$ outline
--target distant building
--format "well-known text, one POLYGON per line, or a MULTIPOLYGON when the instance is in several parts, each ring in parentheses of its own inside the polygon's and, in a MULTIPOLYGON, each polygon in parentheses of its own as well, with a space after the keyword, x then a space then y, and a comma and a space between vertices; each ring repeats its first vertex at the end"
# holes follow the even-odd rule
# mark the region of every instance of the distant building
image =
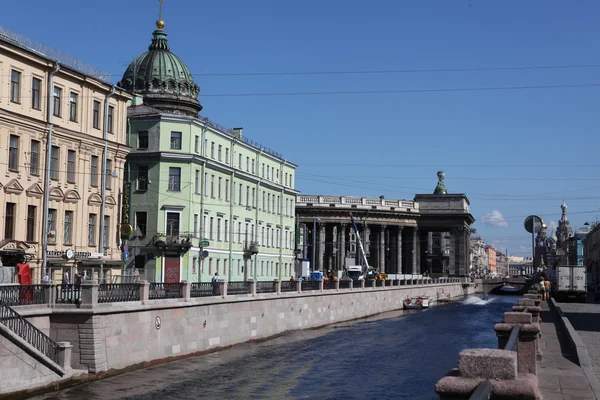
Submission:
POLYGON ((297 192, 294 187, 296 165, 284 159, 282 155, 243 136, 242 128, 228 129, 198 115, 202 108, 197 97, 200 90, 188 68, 170 49, 163 21, 159 20, 148 50, 134 60, 124 74, 119 84, 144 100, 136 100, 129 109, 130 126, 128 144, 132 149, 128 162, 128 181, 124 192, 128 195, 127 212, 123 214, 127 245, 127 273, 138 273, 150 281, 166 282, 193 281, 208 281, 216 272, 228 281, 284 279, 293 274, 295 255, 295 203, 297 192))
POLYGON ((600 224, 596 223, 592 225, 591 229, 582 240, 583 244, 584 263, 587 267, 587 271, 591 274, 593 281, 597 283, 600 282, 600 224))
POLYGON ((496 264, 497 272, 499 276, 505 276, 509 275, 509 266, 508 257, 502 253, 497 251, 496 256, 496 264))
POLYGON ((496 250, 491 246, 487 246, 486 249, 487 256, 488 260, 488 264, 487 268, 488 274, 492 275, 496 275, 498 274, 496 262, 496 250))
POLYGON ((16 34, 0 28, 0 153, 2 177, 0 181, 0 208, 4 217, 0 222, 0 266, 14 266, 18 263, 28 263, 32 269, 34 283, 41 280, 46 266, 49 278, 60 281, 70 273, 71 283, 75 272, 103 278, 103 270, 121 269, 122 265, 118 236, 119 201, 123 179, 125 159, 129 151, 126 140, 127 102, 132 98, 129 94, 109 83, 107 75, 68 56, 16 34))

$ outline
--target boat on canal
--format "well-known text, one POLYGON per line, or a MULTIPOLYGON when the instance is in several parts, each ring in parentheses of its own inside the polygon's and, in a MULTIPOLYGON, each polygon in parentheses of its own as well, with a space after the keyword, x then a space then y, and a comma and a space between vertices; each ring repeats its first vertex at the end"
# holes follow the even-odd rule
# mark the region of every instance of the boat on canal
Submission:
POLYGON ((426 296, 423 295, 415 297, 407 297, 404 301, 404 309, 420 309, 429 308, 433 303, 433 298, 430 296, 426 296))

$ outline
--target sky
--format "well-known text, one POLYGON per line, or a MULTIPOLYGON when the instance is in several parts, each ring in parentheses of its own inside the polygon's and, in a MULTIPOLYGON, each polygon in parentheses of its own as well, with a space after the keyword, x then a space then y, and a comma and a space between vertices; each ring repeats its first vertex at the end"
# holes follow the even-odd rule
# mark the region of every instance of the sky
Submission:
MULTIPOLYGON (((473 226, 486 242, 511 255, 531 255, 531 238, 522 225, 528 215, 539 215, 552 229, 560 217, 562 200, 566 200, 570 222, 575 227, 600 219, 599 101, 600 87, 600 2, 593 0, 564 1, 552 0, 416 0, 313 0, 293 1, 271 0, 164 0, 163 16, 171 50, 187 64, 201 89, 202 115, 226 127, 244 127, 244 135, 276 151, 297 165, 296 188, 303 194, 314 194, 412 199, 416 193, 432 193, 437 183, 436 171, 445 170, 448 192, 467 194, 476 221, 473 226)), ((159 0, 52 1, 20 0, 17 6, 3 8, 0 25, 110 73, 112 82, 118 82, 129 63, 148 48, 159 12, 159 0)))

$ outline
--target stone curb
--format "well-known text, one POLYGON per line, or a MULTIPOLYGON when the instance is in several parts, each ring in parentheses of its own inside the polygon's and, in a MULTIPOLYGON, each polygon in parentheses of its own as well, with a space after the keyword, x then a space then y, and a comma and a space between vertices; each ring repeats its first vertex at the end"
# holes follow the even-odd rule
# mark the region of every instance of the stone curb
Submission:
POLYGON ((550 298, 550 305, 558 315, 560 318, 561 323, 566 330, 570 341, 575 348, 579 364, 585 375, 596 399, 600 400, 600 383, 593 370, 590 362, 588 353, 585 345, 560 307, 553 298, 550 298))

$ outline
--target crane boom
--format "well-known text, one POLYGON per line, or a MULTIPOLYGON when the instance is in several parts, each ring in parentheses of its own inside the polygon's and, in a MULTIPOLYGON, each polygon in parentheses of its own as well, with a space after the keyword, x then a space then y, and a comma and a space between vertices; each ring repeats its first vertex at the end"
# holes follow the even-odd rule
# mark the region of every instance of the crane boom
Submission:
POLYGON ((366 271, 370 270, 369 269, 369 266, 365 251, 364 250, 362 242, 358 228, 351 212, 350 211, 350 215, 353 227, 354 228, 358 243, 361 251, 362 257, 366 267, 366 271))

